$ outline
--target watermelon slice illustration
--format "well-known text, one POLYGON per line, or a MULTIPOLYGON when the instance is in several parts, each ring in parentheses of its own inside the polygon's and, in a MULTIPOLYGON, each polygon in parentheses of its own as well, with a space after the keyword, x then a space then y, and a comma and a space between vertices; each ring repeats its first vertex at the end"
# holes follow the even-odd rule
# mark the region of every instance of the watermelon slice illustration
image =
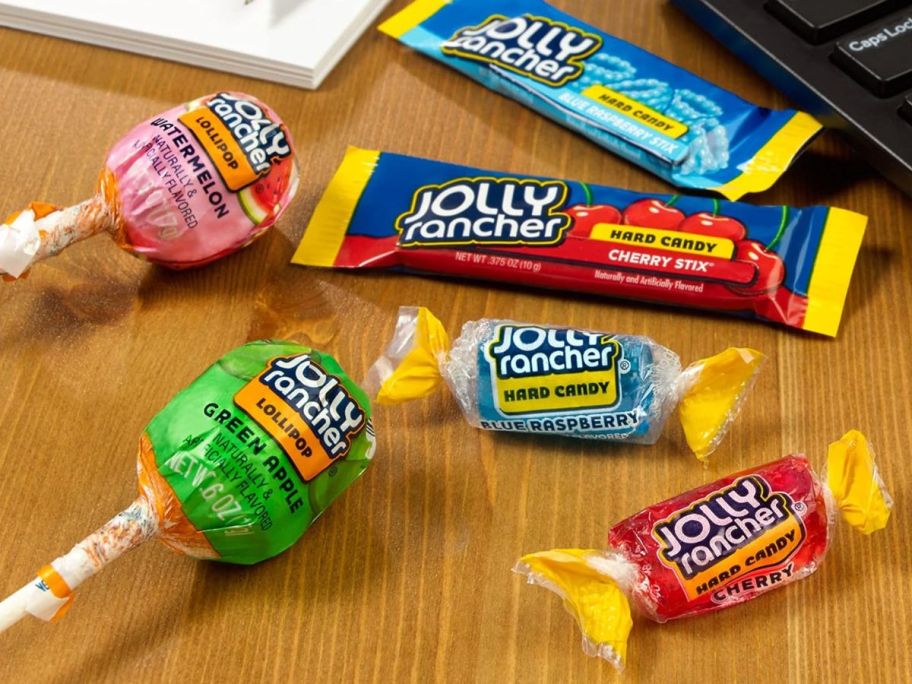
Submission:
POLYGON ((285 158, 273 163, 269 173, 252 184, 238 192, 238 197, 244 211, 254 224, 259 225, 272 222, 278 215, 286 204, 293 198, 297 188, 299 176, 296 162, 291 158, 285 158))

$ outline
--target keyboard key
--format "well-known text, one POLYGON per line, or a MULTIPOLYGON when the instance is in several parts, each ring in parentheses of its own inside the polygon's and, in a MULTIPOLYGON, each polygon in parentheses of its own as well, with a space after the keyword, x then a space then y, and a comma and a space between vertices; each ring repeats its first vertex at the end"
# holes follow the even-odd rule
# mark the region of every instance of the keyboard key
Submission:
POLYGON ((904 4, 901 0, 769 0, 766 5, 768 10, 797 33, 813 44, 817 44, 828 41, 864 24, 888 13, 904 4))
POLYGON ((833 57, 838 64, 856 80, 880 97, 890 97, 912 85, 912 8, 887 18, 838 42, 833 57))
POLYGON ((906 96, 900 109, 900 114, 912 124, 912 93, 906 96))

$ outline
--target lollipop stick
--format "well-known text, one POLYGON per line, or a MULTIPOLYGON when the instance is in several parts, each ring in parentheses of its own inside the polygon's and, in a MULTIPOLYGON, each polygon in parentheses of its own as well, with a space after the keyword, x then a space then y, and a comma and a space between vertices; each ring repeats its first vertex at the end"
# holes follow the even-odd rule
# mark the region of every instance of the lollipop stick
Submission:
POLYGON ((40 570, 36 578, 0 603, 0 634, 28 614, 47 621, 52 621, 62 616, 72 600, 72 592, 80 584, 127 551, 138 546, 156 534, 158 529, 156 516, 150 504, 144 497, 140 497, 130 506, 75 546, 68 552, 40 570))
POLYGON ((42 235, 41 243, 33 263, 57 254, 69 245, 92 236, 106 229, 110 224, 100 197, 96 196, 78 204, 55 211, 37 220, 36 225, 42 235))
POLYGON ((17 278, 37 262, 57 254, 69 245, 107 230, 112 230, 115 223, 102 195, 98 194, 92 198, 75 205, 61 209, 42 203, 32 203, 7 224, 0 225, 0 274, 17 278))
POLYGON ((30 583, 0 602, 0 633, 6 630, 28 614, 26 609, 27 601, 27 597, 32 585, 30 583))

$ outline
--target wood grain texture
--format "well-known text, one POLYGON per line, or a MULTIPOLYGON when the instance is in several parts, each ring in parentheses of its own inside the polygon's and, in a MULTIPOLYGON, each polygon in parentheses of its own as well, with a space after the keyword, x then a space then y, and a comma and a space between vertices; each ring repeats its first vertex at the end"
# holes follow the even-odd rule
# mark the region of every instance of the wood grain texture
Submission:
MULTIPOLYGON (((288 553, 254 568, 236 568, 188 560, 154 543, 135 551, 80 589, 71 614, 54 626, 30 620, 0 638, 0 681, 380 681, 614 681, 610 666, 582 655, 576 628, 555 597, 522 583, 509 569, 520 553, 562 545, 602 546, 609 525, 651 503, 738 469, 804 450, 821 465, 828 441, 856 425, 870 434, 897 503, 890 528, 868 539, 840 528, 824 566, 809 579, 735 610, 659 626, 641 620, 634 628, 627 682, 898 682, 912 679, 912 539, 910 433, 912 418, 912 304, 911 203, 864 165, 833 135, 824 135, 777 186, 753 201, 796 204, 829 203, 869 214, 872 220, 853 282, 837 342, 718 316, 505 287, 386 274, 357 275, 293 267, 287 262, 347 143, 492 168, 581 179, 643 190, 667 191, 662 182, 522 107, 369 30, 317 93, 7 30, 0 30, 0 205, 10 211, 36 198, 67 205, 88 197, 108 146, 135 123, 172 105, 224 87, 256 93, 284 116, 297 140, 304 170, 300 195, 279 226, 249 249, 201 271, 173 274, 133 259, 99 236, 36 268, 30 279, 0 288, 0 549, 0 592, 10 592, 133 499, 137 439, 148 419, 213 360, 240 342, 261 337, 289 337, 330 351, 360 378, 391 333, 399 304, 426 304, 454 331, 472 317, 501 317, 648 334, 692 360, 734 343, 765 349, 772 358, 729 438, 705 471, 685 455, 675 428, 653 448, 609 448, 586 442, 490 434, 468 428, 449 396, 377 411, 378 452, 375 464, 288 553)), ((659 0, 556 0, 557 5, 762 104, 782 107, 782 98, 677 12, 659 0)))

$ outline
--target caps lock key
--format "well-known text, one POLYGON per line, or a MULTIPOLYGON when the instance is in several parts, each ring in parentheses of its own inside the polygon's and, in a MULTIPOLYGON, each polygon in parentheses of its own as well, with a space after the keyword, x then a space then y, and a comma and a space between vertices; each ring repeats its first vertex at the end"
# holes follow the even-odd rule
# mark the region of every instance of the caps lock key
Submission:
POLYGON ((912 10, 907 10, 894 14, 863 31, 849 36, 838 42, 833 57, 834 61, 857 81, 879 97, 889 97, 912 85, 912 10))

